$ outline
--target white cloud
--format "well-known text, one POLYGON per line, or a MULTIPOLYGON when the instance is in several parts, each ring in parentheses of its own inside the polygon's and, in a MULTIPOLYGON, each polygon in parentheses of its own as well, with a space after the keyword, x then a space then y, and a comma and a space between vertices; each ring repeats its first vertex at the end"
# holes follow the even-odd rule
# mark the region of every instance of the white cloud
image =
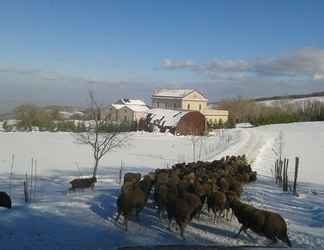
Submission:
POLYGON ((190 60, 178 60, 166 59, 161 62, 161 67, 165 69, 181 69, 188 70, 202 74, 206 74, 209 78, 222 80, 226 79, 231 80, 236 79, 234 80, 244 79, 248 77, 279 77, 299 79, 322 80, 324 75, 324 50, 317 48, 303 48, 276 57, 268 58, 258 58, 250 60, 238 59, 214 59, 206 63, 195 63, 190 60))
POLYGON ((315 73, 313 77, 313 80, 324 80, 324 74, 316 73, 315 73))

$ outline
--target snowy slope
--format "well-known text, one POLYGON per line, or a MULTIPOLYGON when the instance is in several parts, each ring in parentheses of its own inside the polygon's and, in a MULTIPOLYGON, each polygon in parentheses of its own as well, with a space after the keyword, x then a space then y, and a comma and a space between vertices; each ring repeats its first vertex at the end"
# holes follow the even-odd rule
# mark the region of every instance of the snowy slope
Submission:
MULTIPOLYGON (((169 135, 140 133, 133 133, 129 147, 113 153, 104 159, 99 170, 100 178, 95 192, 67 193, 69 179, 79 175, 75 162, 80 165, 82 173, 88 173, 93 161, 87 147, 75 144, 69 133, 0 133, 0 189, 11 193, 15 207, 11 210, 0 209, 0 225, 1 249, 115 249, 120 246, 166 244, 208 244, 231 245, 268 245, 269 241, 253 233, 253 240, 243 234, 238 238, 233 238, 240 225, 235 221, 230 222, 222 221, 214 225, 205 213, 200 221, 194 220, 186 231, 187 241, 181 240, 178 233, 168 231, 165 219, 161 223, 156 216, 156 212, 149 205, 140 216, 140 221, 130 221, 129 232, 125 233, 120 225, 113 221, 116 209, 115 203, 119 191, 118 178, 120 163, 122 159, 126 167, 125 171, 137 171, 145 173, 157 168, 170 166, 177 161, 192 161, 192 145, 189 137, 177 137, 169 135), (25 206, 23 199, 23 174, 30 169, 31 156, 37 159, 39 176, 36 183, 37 189, 34 203, 25 206), (11 191, 9 190, 8 173, 11 154, 15 154, 14 174, 11 191)), ((319 157, 323 149, 322 127, 324 123, 303 123, 299 124, 274 125, 255 128, 227 130, 224 134, 217 134, 206 139, 201 147, 200 158, 204 160, 212 160, 228 154, 246 154, 261 175, 256 183, 246 186, 243 197, 245 201, 264 208, 279 212, 288 221, 289 233, 294 247, 324 248, 324 188, 321 184, 321 164, 313 164, 315 159, 317 163, 321 162, 319 157), (270 177, 274 159, 272 148, 280 130, 282 130, 285 138, 285 154, 290 157, 301 156, 301 180, 306 181, 298 186, 299 197, 283 194, 270 177), (319 195, 311 194, 314 189, 319 195)))
MULTIPOLYGON (((8 172, 10 167, 12 154, 15 154, 15 161, 14 172, 17 174, 23 174, 30 169, 31 161, 32 156, 37 160, 39 173, 45 175, 68 171, 72 176, 71 172, 78 174, 77 162, 84 174, 89 174, 89 169, 93 163, 91 151, 87 145, 80 145, 75 143, 75 139, 70 133, 32 132, 28 133, 24 132, 4 133, 0 133, 0 173, 4 173, 8 172)), ((193 154, 191 137, 179 136, 175 136, 168 134, 156 134, 137 132, 139 133, 130 133, 128 145, 121 150, 115 151, 108 155, 102 160, 101 164, 103 168, 120 167, 122 160, 124 165, 133 167, 148 168, 165 168, 177 162, 189 162, 193 160, 193 154)), ((203 139, 203 141, 197 140, 196 151, 196 159, 207 160, 214 158, 216 154, 220 152, 231 144, 236 143, 240 137, 240 131, 236 130, 222 133, 221 135, 215 135, 203 139)))

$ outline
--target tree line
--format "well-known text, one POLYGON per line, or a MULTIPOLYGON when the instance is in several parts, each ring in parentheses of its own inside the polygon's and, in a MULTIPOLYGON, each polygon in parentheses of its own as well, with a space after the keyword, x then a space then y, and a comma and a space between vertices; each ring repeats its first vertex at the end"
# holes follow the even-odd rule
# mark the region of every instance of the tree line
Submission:
POLYGON ((228 99, 221 102, 218 107, 229 111, 229 121, 234 124, 239 123, 243 123, 248 122, 256 126, 262 125, 282 123, 300 122, 317 121, 324 121, 324 103, 317 101, 308 101, 297 103, 291 103, 287 101, 280 101, 272 105, 267 105, 259 103, 249 99, 243 98, 231 98, 233 99, 228 99))
POLYGON ((36 105, 32 104, 24 104, 16 107, 15 112, 16 124, 9 123, 8 121, 3 121, 3 129, 8 132, 15 130, 20 131, 33 131, 36 127, 39 131, 62 132, 87 132, 88 130, 93 128, 94 124, 91 123, 91 120, 98 120, 97 128, 101 132, 109 132, 118 131, 122 132, 135 131, 137 130, 139 125, 137 121, 117 123, 112 122, 103 120, 100 119, 100 115, 94 119, 93 114, 89 109, 85 110, 85 114, 82 118, 80 115, 72 115, 68 120, 64 118, 58 109, 45 109, 36 105))

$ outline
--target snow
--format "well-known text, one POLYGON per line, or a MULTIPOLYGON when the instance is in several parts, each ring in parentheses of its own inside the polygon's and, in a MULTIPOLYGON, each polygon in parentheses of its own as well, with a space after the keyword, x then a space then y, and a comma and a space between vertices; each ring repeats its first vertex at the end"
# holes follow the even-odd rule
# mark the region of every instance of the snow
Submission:
POLYGON ((145 102, 141 100, 137 99, 124 99, 126 98, 118 100, 115 104, 118 104, 133 105, 146 106, 145 102))
POLYGON ((170 110, 168 109, 151 109, 148 113, 151 117, 152 118, 151 121, 154 125, 155 124, 163 125, 163 127, 176 127, 176 126, 182 117, 186 115, 189 111, 170 110))
POLYGON ((111 105, 112 106, 116 109, 118 110, 122 108, 126 107, 135 112, 145 112, 149 110, 149 108, 143 101, 139 100, 127 99, 128 100, 122 99, 111 105))
POLYGON ((156 90, 153 95, 154 96, 172 97, 176 97, 180 98, 184 97, 190 93, 194 91, 194 89, 159 89, 161 90, 156 90))
MULTIPOLYGON (((11 156, 13 153, 15 156, 15 166, 14 170, 16 174, 23 174, 29 170, 31 158, 37 159, 40 174, 49 175, 62 171, 78 173, 77 163, 85 174, 90 174, 89 168, 93 165, 92 155, 88 146, 84 145, 76 144, 72 133, 64 132, 17 132, 13 133, 0 133, 0 173, 7 173, 9 169, 11 156)), ((129 142, 126 147, 121 150, 113 152, 103 159, 101 163, 104 168, 119 168, 122 160, 126 166, 139 167, 143 169, 164 168, 178 162, 188 161, 193 161, 192 150, 192 143, 190 137, 180 136, 174 136, 170 134, 139 132, 129 133, 129 142)), ((198 148, 202 152, 197 152, 196 159, 209 160, 214 158, 219 150, 222 150, 232 143, 239 139, 240 131, 224 132, 221 136, 211 136, 204 139, 204 144, 198 148), (231 142, 224 142, 227 136, 233 137, 231 142)))
MULTIPOLYGON (((264 126, 258 128, 254 128, 254 130, 259 136, 263 136, 267 142, 265 146, 268 153, 268 158, 272 159, 275 158, 271 149, 275 147, 275 141, 281 130, 283 138, 283 156, 290 159, 290 168, 294 168, 294 161, 295 157, 300 157, 300 168, 299 177, 300 181, 320 184, 324 184, 324 168, 322 163, 323 159, 322 157, 324 150, 324 122, 308 122, 302 123, 283 124, 264 126)), ((273 166, 273 162, 261 162, 256 165, 260 170, 264 171, 268 176, 273 166)))
POLYGON ((136 112, 146 112, 150 110, 147 106, 135 105, 124 105, 133 111, 136 112))
POLYGON ((113 104, 110 106, 112 106, 116 109, 120 109, 126 106, 123 104, 113 104))
MULTIPOLYGON (((20 132, 8 133, 0 132, 0 191, 10 192, 14 203, 14 208, 10 210, 0 208, 1 249, 116 249, 122 246, 168 244, 188 244, 247 245, 269 246, 269 241, 252 233, 253 240, 243 234, 238 238, 233 237, 240 227, 236 220, 231 222, 221 221, 214 225, 205 212, 199 221, 195 219, 186 230, 187 241, 181 240, 178 232, 168 232, 166 220, 159 221, 155 210, 149 205, 140 216, 140 221, 132 220, 129 224, 129 232, 125 232, 120 224, 114 222, 116 207, 115 203, 119 192, 118 178, 121 162, 125 165, 123 172, 132 171, 146 173, 157 168, 168 167, 177 162, 193 161, 191 137, 157 133, 130 133, 130 141, 127 147, 106 156, 100 164, 99 175, 96 190, 73 193, 67 193, 70 179, 80 175, 77 165, 79 165, 82 175, 89 174, 92 163, 92 156, 87 146, 75 144, 71 133, 29 132, 20 132), (23 200, 23 182, 25 173, 30 170, 32 156, 36 159, 38 176, 36 183, 37 191, 34 196, 34 202, 26 205, 23 200), (8 173, 11 163, 12 154, 15 155, 11 192, 9 188, 8 173)), ((252 163, 253 169, 258 171, 258 180, 254 183, 245 186, 243 200, 256 206, 278 212, 287 220, 290 238, 294 247, 306 247, 315 249, 324 248, 324 198, 323 165, 321 159, 324 147, 324 122, 273 125, 251 128, 241 128, 217 131, 208 137, 203 137, 195 159, 210 160, 219 158, 227 154, 245 154, 252 163), (290 158, 290 167, 293 167, 293 157, 300 156, 300 181, 297 187, 298 197, 285 193, 274 183, 271 170, 275 159, 274 150, 280 131, 282 131, 284 144, 284 156, 290 158)), ((278 243, 278 247, 283 245, 278 243)))
POLYGON ((235 127, 238 128, 249 128, 254 126, 250 123, 248 122, 246 123, 237 123, 235 127))
POLYGON ((289 99, 275 100, 271 100, 261 101, 257 103, 263 104, 267 106, 272 106, 280 104, 294 104, 303 105, 308 103, 309 102, 324 102, 324 96, 319 96, 315 97, 309 97, 303 98, 289 99))

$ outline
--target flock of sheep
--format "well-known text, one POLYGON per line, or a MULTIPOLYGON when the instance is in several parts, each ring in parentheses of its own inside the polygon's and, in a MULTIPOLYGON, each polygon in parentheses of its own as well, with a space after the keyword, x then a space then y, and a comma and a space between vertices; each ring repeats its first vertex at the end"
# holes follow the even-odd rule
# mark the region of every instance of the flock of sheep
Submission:
POLYGON ((141 178, 141 173, 126 173, 124 177, 124 182, 117 200, 117 216, 114 220, 118 221, 121 214, 124 218, 125 229, 127 230, 128 221, 133 212, 138 216, 146 205, 148 200, 152 193, 155 206, 157 209, 157 213, 160 218, 165 214, 167 215, 169 224, 169 231, 172 220, 175 220, 180 230, 181 237, 184 239, 184 234, 185 228, 195 216, 198 220, 204 206, 213 212, 213 219, 215 223, 222 216, 229 220, 234 214, 238 221, 242 225, 237 235, 238 236, 242 231, 246 233, 248 229, 258 234, 266 237, 275 242, 279 239, 284 242, 289 246, 292 246, 287 234, 287 225, 284 219, 277 213, 259 209, 240 201, 241 194, 243 185, 256 180, 258 174, 252 170, 246 159, 245 155, 241 156, 231 156, 210 162, 204 162, 176 164, 169 169, 159 169, 146 175, 141 178))

